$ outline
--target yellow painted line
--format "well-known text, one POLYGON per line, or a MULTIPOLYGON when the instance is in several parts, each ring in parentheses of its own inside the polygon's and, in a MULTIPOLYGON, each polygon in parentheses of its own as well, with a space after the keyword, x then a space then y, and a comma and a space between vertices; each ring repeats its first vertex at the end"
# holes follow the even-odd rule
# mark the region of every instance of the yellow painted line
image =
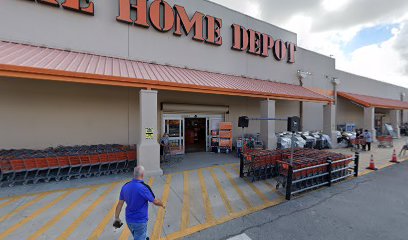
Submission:
POLYGON ((93 232, 88 239, 89 240, 98 240, 106 228, 109 223, 111 222, 114 217, 114 215, 118 201, 116 201, 116 202, 109 212, 108 212, 100 223, 93 232))
POLYGON ((9 199, 10 200, 3 202, 1 205, 0 203, 0 208, 3 208, 21 199, 23 197, 16 197, 9 199))
POLYGON ((245 204, 247 209, 252 208, 252 205, 248 199, 244 194, 241 189, 240 189, 238 185, 232 177, 230 173, 226 171, 227 170, 223 167, 221 167, 221 169, 227 177, 230 182, 235 190, 238 194, 245 204))
POLYGON ((217 219, 213 222, 209 222, 189 228, 185 230, 173 233, 162 239, 171 240, 180 239, 199 231, 201 231, 224 223, 244 216, 270 207, 275 206, 286 201, 285 200, 282 196, 281 198, 275 200, 263 205, 255 207, 252 207, 243 211, 224 217, 220 219, 217 219))
POLYGON ((72 203, 71 204, 71 205, 58 214, 52 219, 43 225, 43 227, 38 230, 27 239, 30 240, 34 240, 38 238, 46 232, 53 226, 58 222, 65 216, 74 209, 82 202, 97 190, 100 187, 95 187, 91 188, 86 192, 79 198, 72 203))
POLYGON ((266 203, 270 202, 270 201, 265 194, 258 189, 252 182, 246 181, 245 181, 250 187, 258 196, 260 198, 261 198, 264 203, 266 203))
MULTIPOLYGON (((128 227, 126 226, 125 226, 120 237, 119 236, 119 240, 128 240, 130 236, 131 233, 128 227)), ((151 177, 149 180, 148 184, 151 188, 153 185, 154 181, 154 177, 151 177)))
POLYGON ((189 183, 189 174, 190 173, 186 172, 184 174, 184 185, 183 204, 181 220, 181 225, 180 229, 183 230, 189 227, 190 221, 190 202, 189 183))
MULTIPOLYGON (((155 240, 160 239, 162 232, 164 222, 165 210, 166 209, 160 208, 159 208, 154 226, 153 231, 151 238, 153 240, 155 240)), ((172 179, 172 175, 168 175, 166 178, 166 182, 164 188, 162 199, 163 204, 167 207, 166 205, 167 203, 170 191, 170 186, 172 179)))
POLYGON ((223 202, 228 212, 228 214, 232 214, 234 211, 229 200, 225 191, 214 171, 214 169, 211 169, 209 170, 214 181, 219 192, 223 202))
POLYGON ((276 191, 276 186, 272 186, 274 185, 266 181, 262 181, 265 185, 269 187, 272 191, 276 191))
POLYGON ((117 186, 120 183, 113 183, 115 184, 111 184, 111 186, 101 194, 97 200, 93 202, 91 206, 90 206, 66 229, 57 239, 61 240, 64 239, 68 239, 68 238, 81 224, 95 209, 117 186))
MULTIPOLYGON (((245 180, 244 180, 249 186, 258 196, 264 203, 268 203, 269 201, 269 200, 264 193, 261 192, 252 182, 245 180)), ((239 174, 239 168, 237 166, 233 166, 235 167, 231 167, 239 174)))
POLYGON ((202 170, 199 170, 198 172, 199 180, 201 188, 202 197, 204 205, 206 217, 206 221, 209 222, 215 221, 214 220, 214 216, 211 203, 209 197, 208 191, 207 188, 203 174, 202 170))
POLYGON ((2 222, 8 219, 22 211, 28 208, 37 203, 52 193, 44 193, 42 194, 41 194, 34 199, 23 205, 19 207, 14 210, 10 211, 9 213, 5 215, 0 218, 0 222, 2 222))
MULTIPOLYGON (((76 190, 87 189, 93 187, 99 187, 108 186, 112 184, 112 182, 110 183, 98 184, 86 186, 74 188, 69 188, 57 190, 47 191, 39 193, 34 193, 24 194, 16 196, 6 197, 0 198, 0 200, 9 199, 18 197, 22 197, 35 196, 40 194, 44 194, 49 193, 47 194, 63 192, 71 190, 76 190)), ((127 181, 119 181, 119 183, 125 183, 129 181, 127 181)))
POLYGON ((0 239, 4 239, 5 238, 21 227, 34 219, 43 213, 51 208, 65 198, 70 194, 76 190, 70 190, 66 192, 59 197, 54 200, 50 203, 43 207, 37 210, 29 216, 25 218, 5 231, 0 234, 0 239))
POLYGON ((239 163, 231 163, 222 165, 215 166, 199 168, 190 170, 183 171, 172 173, 170 174, 173 176, 183 174, 186 172, 190 173, 194 173, 199 170, 208 170, 212 168, 217 168, 233 166, 239 166, 239 163))

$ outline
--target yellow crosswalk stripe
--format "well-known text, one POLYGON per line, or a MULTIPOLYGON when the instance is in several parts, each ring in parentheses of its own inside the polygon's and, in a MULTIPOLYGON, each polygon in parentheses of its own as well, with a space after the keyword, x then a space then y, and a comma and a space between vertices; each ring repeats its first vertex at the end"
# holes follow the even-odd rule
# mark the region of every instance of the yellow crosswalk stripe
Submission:
MULTIPOLYGON (((159 208, 154 226, 153 231, 151 238, 152 240, 156 240, 160 239, 162 232, 164 222, 165 210, 166 209, 160 208, 159 208)), ((163 194, 162 199, 163 204, 167 207, 166 205, 167 203, 170 191, 170 186, 172 179, 172 175, 168 175, 166 179, 166 184, 165 182, 164 190, 163 194)))
POLYGON ((113 183, 108 189, 103 192, 97 200, 93 202, 91 206, 89 206, 67 229, 56 239, 61 240, 66 240, 79 226, 95 209, 117 186, 120 183, 113 183))
POLYGON ((238 185, 232 177, 230 173, 223 167, 221 167, 221 169, 227 177, 233 187, 243 201, 247 208, 251 208, 252 206, 252 205, 249 200, 242 191, 239 187, 238 185))
MULTIPOLYGON (((110 210, 105 216, 98 226, 95 229, 88 239, 89 240, 98 240, 106 228, 109 223, 113 220, 114 216, 114 213, 118 202, 117 200, 110 210)), ((123 182, 122 183, 123 185, 123 182)))
POLYGON ((243 180, 250 186, 250 188, 259 196, 257 197, 261 198, 264 203, 266 203, 270 202, 270 201, 263 192, 262 192, 251 182, 243 180))
POLYGON ((29 216, 11 227, 2 233, 0 235, 0 239, 4 239, 5 238, 18 229, 27 223, 31 221, 40 215, 44 212, 48 210, 65 198, 70 194, 76 190, 70 190, 66 192, 59 197, 54 200, 50 203, 43 207, 37 210, 29 216))
POLYGON ((82 202, 97 190, 100 187, 92 187, 79 198, 72 203, 71 204, 71 205, 58 214, 52 219, 45 224, 44 223, 43 227, 38 230, 27 239, 29 240, 34 240, 38 238, 43 234, 46 232, 58 222, 65 216, 74 209, 82 202))
MULTIPOLYGON (((252 182, 246 181, 245 181, 250 187, 258 196, 259 197, 261 198, 264 203, 268 203, 269 201, 269 200, 265 195, 265 194, 260 191, 252 182)), ((233 166, 233 168, 238 174, 239 172, 239 168, 237 166, 233 166)))
POLYGON ((202 170, 198 170, 199 182, 200 182, 201 190, 205 211, 206 217, 206 221, 209 222, 213 222, 214 220, 214 215, 212 209, 211 203, 209 197, 209 196, 206 185, 202 170))
POLYGON ((188 172, 184 172, 184 185, 183 204, 181 220, 181 225, 180 229, 183 230, 189 227, 190 219, 190 203, 189 184, 189 174, 188 172))
POLYGON ((111 209, 105 216, 101 222, 96 228, 93 233, 92 233, 88 239, 89 240, 98 240, 106 228, 109 223, 113 220, 114 216, 114 215, 118 201, 116 201, 116 202, 111 209))
MULTIPOLYGON (((119 236, 119 240, 128 240, 130 236, 131 233, 130 232, 129 228, 126 226, 125 226, 120 237, 119 236)), ((149 180, 148 184, 151 188, 153 185, 154 181, 154 177, 151 177, 149 180)))
POLYGON ((32 200, 21 206, 12 211, 11 211, 7 214, 0 218, 0 222, 2 222, 8 219, 22 211, 28 208, 37 203, 52 193, 44 193, 42 194, 41 194, 32 200))
POLYGON ((21 199, 23 197, 14 197, 12 198, 7 201, 6 201, 1 204, 0 203, 0 208, 3 208, 21 199))
POLYGON ((265 180, 265 181, 262 182, 267 186, 273 191, 275 192, 276 190, 276 186, 272 186, 274 185, 270 183, 265 180))
POLYGON ((214 181, 219 192, 223 202, 229 214, 231 214, 234 212, 230 202, 228 198, 226 193, 225 193, 224 189, 214 171, 214 169, 211 169, 209 170, 214 181))

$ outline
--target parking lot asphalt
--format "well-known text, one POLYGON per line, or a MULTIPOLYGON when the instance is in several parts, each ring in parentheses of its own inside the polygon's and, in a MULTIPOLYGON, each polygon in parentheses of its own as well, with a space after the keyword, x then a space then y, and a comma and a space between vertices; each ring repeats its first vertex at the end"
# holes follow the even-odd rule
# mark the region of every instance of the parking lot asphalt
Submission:
POLYGON ((251 214, 190 236, 184 239, 205 240, 211 239, 215 240, 227 239, 245 234, 246 239, 259 240, 263 239, 278 240, 356 240, 406 240, 408 235, 407 225, 408 221, 408 161, 364 176, 318 191, 311 192, 304 196, 268 209, 251 214))

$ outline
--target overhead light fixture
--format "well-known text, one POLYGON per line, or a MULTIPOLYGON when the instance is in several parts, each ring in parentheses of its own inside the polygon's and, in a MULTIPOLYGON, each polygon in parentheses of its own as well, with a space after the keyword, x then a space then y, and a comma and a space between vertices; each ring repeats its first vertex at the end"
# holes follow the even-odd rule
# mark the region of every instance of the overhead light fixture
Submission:
POLYGON ((298 77, 301 78, 307 78, 305 77, 309 76, 313 74, 307 71, 299 70, 297 72, 298 77))

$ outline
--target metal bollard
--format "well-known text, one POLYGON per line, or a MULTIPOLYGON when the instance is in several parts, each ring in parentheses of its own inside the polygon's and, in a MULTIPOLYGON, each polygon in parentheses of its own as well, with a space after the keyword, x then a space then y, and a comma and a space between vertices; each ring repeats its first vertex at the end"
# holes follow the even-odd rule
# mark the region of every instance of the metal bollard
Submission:
POLYGON ((332 183, 332 170, 333 172, 332 165, 332 159, 330 158, 327 159, 328 167, 328 186, 331 187, 332 183))
POLYGON ((292 190, 293 173, 293 167, 290 165, 289 164, 288 173, 286 184, 286 200, 291 200, 292 190))
POLYGON ((244 166, 244 162, 243 157, 244 159, 243 154, 241 154, 240 159, 240 178, 244 178, 244 172, 243 174, 244 166))
POLYGON ((354 175, 356 177, 358 177, 359 167, 359 153, 357 152, 355 152, 355 160, 354 175))

